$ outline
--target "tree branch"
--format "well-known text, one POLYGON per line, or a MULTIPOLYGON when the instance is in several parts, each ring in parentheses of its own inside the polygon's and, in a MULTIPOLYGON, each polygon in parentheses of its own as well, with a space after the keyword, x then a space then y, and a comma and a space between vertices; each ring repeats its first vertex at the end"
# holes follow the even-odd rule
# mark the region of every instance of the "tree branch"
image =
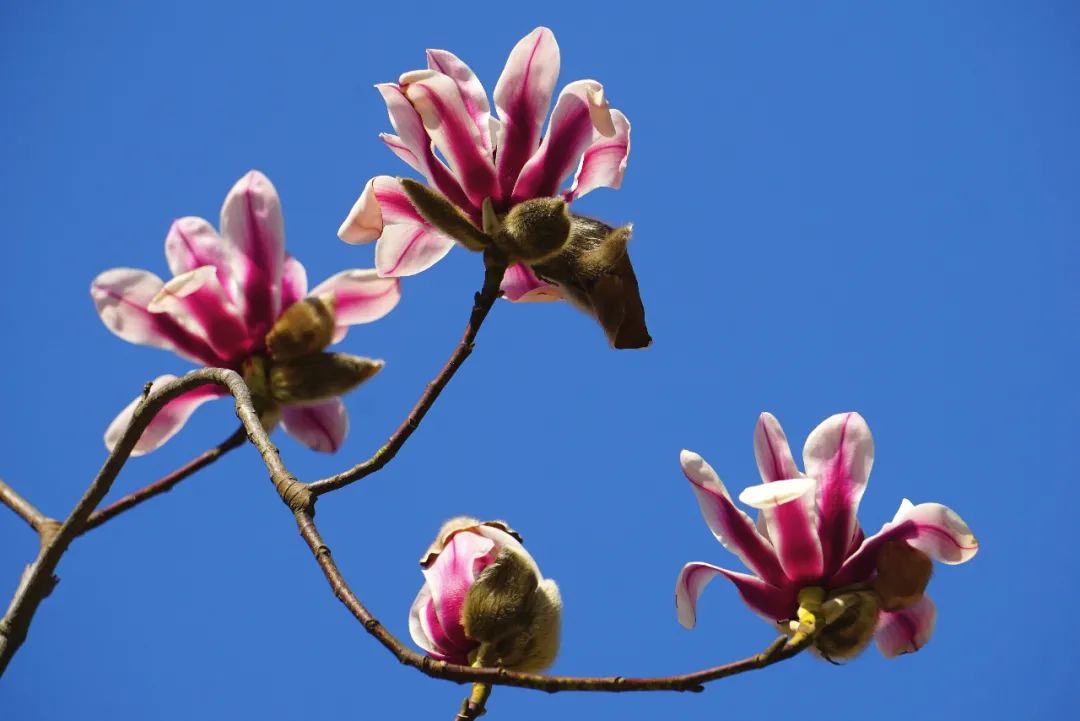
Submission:
POLYGON ((476 337, 480 328, 497 298, 501 295, 500 286, 506 267, 506 262, 485 253, 485 275, 482 288, 475 296, 471 314, 462 338, 442 369, 428 385, 407 417, 382 447, 375 452, 372 457, 341 473, 309 483, 307 487, 315 497, 343 487, 374 473, 386 465, 397 453, 416 429, 437 398, 473 350, 476 337))
POLYGON ((13 512, 24 520, 35 531, 40 535, 45 534, 50 526, 57 524, 55 520, 44 515, 33 505, 0 479, 0 502, 9 507, 13 512))

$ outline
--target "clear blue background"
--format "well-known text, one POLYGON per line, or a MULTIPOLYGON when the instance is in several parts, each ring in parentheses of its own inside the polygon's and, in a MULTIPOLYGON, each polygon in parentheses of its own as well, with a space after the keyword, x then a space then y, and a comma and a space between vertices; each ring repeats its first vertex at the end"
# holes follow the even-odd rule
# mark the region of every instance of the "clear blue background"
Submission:
MULTIPOLYGON (((785 718, 795 709, 840 718, 1059 718, 1074 697, 1076 660, 1075 462, 1080 131, 1078 12, 1072 2, 726 3, 711 9, 689 3, 492 4, 23 2, 0 8, 0 209, 3 243, 0 475, 52 515, 65 516, 103 460, 103 429, 150 377, 187 368, 183 360, 114 339, 97 320, 87 290, 95 274, 116 265, 167 273, 161 243, 172 218, 195 213, 214 220, 227 188, 250 167, 266 171, 283 196, 288 244, 316 282, 342 268, 371 266, 372 248, 343 245, 334 232, 369 176, 407 170, 375 137, 390 126, 373 84, 422 65, 425 47, 449 48, 468 61, 490 90, 513 43, 539 23, 553 27, 563 52, 561 83, 594 76, 633 123, 633 150, 623 190, 594 192, 578 210, 635 226, 633 252, 656 345, 645 352, 611 352, 595 324, 566 305, 497 306, 471 359, 401 455, 382 473, 320 502, 319 523, 359 597, 404 640, 407 611, 422 579, 415 562, 442 519, 461 512, 509 519, 565 594, 565 640, 556 673, 645 675, 688 671, 750 655, 774 637, 720 581, 706 591, 696 631, 677 626, 671 595, 676 571, 688 560, 736 563, 710 537, 676 461, 680 447, 702 452, 735 492, 756 481, 751 432, 759 410, 777 413, 796 447, 824 416, 854 408, 870 421, 878 455, 860 519, 875 530, 905 498, 951 504, 978 533, 983 550, 968 566, 939 567, 930 591, 940 607, 936 636, 921 653, 886 662, 873 650, 841 669, 808 657, 713 685, 704 695, 551 695, 497 688, 491 719, 785 718)), ((334 600, 251 448, 243 448, 172 492, 78 540, 59 568, 62 580, 0 686, 5 719, 451 718, 466 689, 399 667, 334 600)), ((387 359, 383 375, 348 398, 353 428, 339 456, 320 456, 277 434, 288 465, 304 480, 324 476, 368 456, 397 425, 458 340, 481 274, 477 257, 457 250, 435 269, 405 282, 402 304, 385 320, 350 333, 344 349, 387 359)), ((128 464, 113 494, 135 489, 223 438, 236 424, 228 403, 208 404, 163 450, 128 464)), ((0 586, 6 599, 37 542, 21 521, 0 508, 0 586)))

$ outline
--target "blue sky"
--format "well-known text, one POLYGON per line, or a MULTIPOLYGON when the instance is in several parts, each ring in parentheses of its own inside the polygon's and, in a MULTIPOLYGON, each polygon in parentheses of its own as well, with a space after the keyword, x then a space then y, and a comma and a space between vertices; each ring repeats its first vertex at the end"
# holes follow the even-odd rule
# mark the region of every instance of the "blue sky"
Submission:
MULTIPOLYGON (((449 48, 469 63, 490 90, 513 43, 538 24, 552 27, 562 49, 562 82, 593 76, 633 124, 633 150, 622 190, 593 192, 577 209, 615 223, 634 221, 633 255, 655 344, 645 352, 611 352, 595 324, 566 305, 496 306, 473 356, 401 455, 383 472, 320 502, 319 524, 359 596, 401 638, 421 577, 415 561, 444 517, 461 513, 509 519, 566 601, 561 674, 677 673, 745 657, 773 637, 720 581, 706 591, 695 631, 678 627, 671 597, 676 571, 690 559, 737 564, 710 536, 676 461, 681 447, 703 453, 734 491, 756 482, 751 430, 760 410, 776 413, 796 448, 819 420, 844 409, 862 412, 874 433, 878 452, 860 519, 871 530, 890 518, 902 498, 950 504, 978 534, 982 552, 967 566, 938 568, 931 590, 940 610, 936 635, 920 653, 886 662, 873 649, 841 669, 807 657, 713 685, 704 695, 551 695, 496 688, 489 718, 781 718, 804 706, 840 718, 1057 718, 1070 702, 1078 632, 1067 611, 1076 595, 1074 430, 1077 426, 1076 331, 1080 171, 1079 16, 1070 2, 726 3, 704 11, 695 3, 506 6, 222 3, 193 0, 173 3, 7 3, 0 11, 0 206, 8 258, 0 302, 5 352, 0 381, 1 476, 53 516, 67 513, 103 460, 103 429, 149 378, 189 367, 168 353, 126 345, 101 326, 86 291, 96 273, 120 265, 167 273, 161 242, 175 216, 215 217, 227 188, 251 167, 267 173, 283 197, 288 246, 316 281, 344 268, 372 266, 371 248, 343 245, 334 232, 369 176, 407 170, 375 137, 390 127, 374 85, 422 65, 425 47, 449 48)), ((0 703, 17 719, 451 718, 465 690, 397 666, 334 600, 251 448, 241 449, 169 494, 77 541, 58 569, 62 582, 37 615, 29 639, 0 685, 0 703)), ((344 350, 387 359, 383 374, 347 399, 353 428, 338 456, 318 456, 278 433, 287 464, 304 480, 324 476, 368 456, 399 422, 459 338, 480 276, 478 258, 458 249, 434 269, 405 282, 402 303, 388 318, 350 333, 344 350)), ((227 403, 206 405, 165 448, 128 464, 113 493, 133 490, 225 437, 236 423, 227 403)), ((19 519, 0 508, 0 588, 6 598, 37 543, 19 519)))

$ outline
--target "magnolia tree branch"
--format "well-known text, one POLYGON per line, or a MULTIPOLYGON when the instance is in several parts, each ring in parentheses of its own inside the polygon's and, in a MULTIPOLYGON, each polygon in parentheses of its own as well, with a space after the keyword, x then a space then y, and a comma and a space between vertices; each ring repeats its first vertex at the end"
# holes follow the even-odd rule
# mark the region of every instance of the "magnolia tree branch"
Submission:
POLYGON ((35 531, 43 537, 51 527, 59 525, 57 521, 46 516, 2 480, 0 480, 0 502, 10 508, 14 513, 20 517, 35 531))

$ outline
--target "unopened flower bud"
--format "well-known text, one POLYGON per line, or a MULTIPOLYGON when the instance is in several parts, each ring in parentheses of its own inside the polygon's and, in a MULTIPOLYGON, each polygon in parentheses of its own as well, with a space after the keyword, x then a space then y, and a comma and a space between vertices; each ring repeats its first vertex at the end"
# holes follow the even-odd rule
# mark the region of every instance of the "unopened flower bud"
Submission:
POLYGON ((380 371, 384 364, 382 360, 374 360, 342 353, 319 353, 288 361, 271 363, 268 374, 268 386, 271 397, 280 404, 301 404, 317 402, 345 394, 380 371))
POLYGON ((555 582, 542 577, 535 562, 510 529, 500 522, 481 523, 468 517, 459 517, 446 523, 422 560, 425 582, 413 605, 410 615, 410 632, 415 642, 436 658, 452 662, 527 671, 538 671, 550 666, 558 652, 561 614, 561 599, 555 582))
POLYGON ((877 557, 877 574, 871 584, 879 597, 882 609, 888 611, 897 611, 913 606, 922 598, 932 574, 932 561, 926 554, 901 540, 893 540, 882 544, 877 557))
POLYGON ((501 221, 499 231, 494 237, 495 246, 513 261, 521 261, 529 264, 540 263, 558 254, 567 244, 570 238, 572 223, 566 202, 560 198, 537 198, 524 201, 514 206, 501 221))
POLYGON ((408 178, 402 178, 399 182, 416 210, 426 220, 446 235, 456 240, 471 251, 484 251, 491 244, 491 239, 479 228, 455 205, 437 191, 423 184, 408 178))
POLYGON ((322 351, 332 342, 335 330, 334 297, 331 293, 320 296, 304 298, 287 308, 278 319, 266 336, 266 345, 272 358, 277 361, 287 361, 322 351))
POLYGON ((849 659, 855 657, 867 647, 875 632, 880 611, 879 599, 874 592, 865 590, 841 593, 825 601, 821 608, 821 623, 823 627, 814 637, 814 647, 824 658, 831 661, 849 659))

